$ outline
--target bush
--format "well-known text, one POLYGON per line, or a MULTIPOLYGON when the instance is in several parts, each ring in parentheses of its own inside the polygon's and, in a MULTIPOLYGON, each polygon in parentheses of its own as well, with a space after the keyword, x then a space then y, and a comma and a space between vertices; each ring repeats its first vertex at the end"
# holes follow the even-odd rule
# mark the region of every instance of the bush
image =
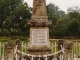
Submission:
POLYGON ((6 36, 10 35, 10 32, 6 30, 7 31, 0 31, 0 36, 6 36))

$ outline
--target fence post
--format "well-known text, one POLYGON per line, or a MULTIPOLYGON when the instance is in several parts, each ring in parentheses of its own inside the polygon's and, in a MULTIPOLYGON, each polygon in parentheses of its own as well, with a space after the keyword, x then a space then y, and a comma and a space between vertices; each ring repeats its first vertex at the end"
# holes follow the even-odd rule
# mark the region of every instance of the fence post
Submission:
POLYGON ((57 49, 56 48, 57 43, 55 41, 55 53, 57 49))
MULTIPOLYGON (((19 39, 18 38, 15 42, 15 48, 18 50, 22 49, 21 48, 21 40, 19 39), (16 48, 16 46, 17 46, 17 47, 16 48)), ((20 53, 16 52, 15 57, 16 55, 17 53, 17 55, 20 59, 20 53)))
MULTIPOLYGON (((21 49, 23 53, 23 42, 22 43, 22 48, 21 49)), ((22 53, 22 58, 23 56, 23 55, 22 53)))
POLYGON ((52 54, 53 52, 53 42, 51 45, 52 49, 52 54))
POLYGON ((13 60, 14 60, 14 44, 11 42, 7 42, 9 43, 5 44, 6 51, 6 55, 5 60, 10 60, 8 59, 13 60))
POLYGON ((80 42, 79 44, 79 57, 80 55, 80 42))
POLYGON ((73 46, 72 42, 68 41, 65 43, 64 44, 64 53, 65 51, 64 56, 64 60, 73 60, 73 54, 72 50, 73 46))
POLYGON ((0 59, 1 57, 1 41, 0 43, 0 59))
MULTIPOLYGON (((59 40, 58 43, 58 51, 61 50, 62 50, 64 42, 63 40, 59 40)), ((61 53, 58 53, 58 58, 63 59, 62 55, 63 57, 63 52, 59 52, 61 53)))

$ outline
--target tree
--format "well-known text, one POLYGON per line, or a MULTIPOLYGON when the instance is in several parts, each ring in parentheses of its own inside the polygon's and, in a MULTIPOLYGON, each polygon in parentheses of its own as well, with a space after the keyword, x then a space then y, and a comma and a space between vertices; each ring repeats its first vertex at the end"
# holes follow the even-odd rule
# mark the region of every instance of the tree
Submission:
POLYGON ((80 8, 77 6, 72 6, 74 7, 69 7, 67 11, 68 11, 68 16, 71 21, 74 17, 75 18, 78 19, 80 22, 80 15, 79 11, 80 13, 80 8))
POLYGON ((61 31, 55 30, 60 26, 58 25, 57 27, 57 22, 59 19, 64 17, 65 16, 65 12, 59 9, 59 7, 52 3, 49 4, 45 7, 47 7, 47 11, 49 20, 53 21, 52 22, 52 26, 50 28, 50 36, 55 36, 56 34, 56 36, 60 35, 59 32, 61 31))
MULTIPOLYGON (((70 21, 68 22, 73 22, 73 20, 75 20, 75 18, 78 22, 78 24, 79 24, 80 24, 80 12, 80 8, 77 6, 72 6, 74 7, 69 7, 68 10, 68 14, 67 15, 70 21)), ((70 35, 76 35, 80 36, 80 31, 79 33, 80 29, 80 25, 78 26, 78 31, 77 31, 74 29, 76 32, 77 33, 70 33, 70 35)), ((76 24, 77 24, 75 21, 74 21, 75 23, 76 24)), ((72 23, 71 24, 72 26, 72 23)), ((69 25, 70 25, 70 24, 69 23, 69 25)), ((75 27, 74 26, 74 28, 75 28, 75 27)), ((76 26, 76 25, 75 25, 75 26, 76 26)))
POLYGON ((13 11, 21 5, 23 1, 21 0, 0 0, 0 28, 2 29, 3 28, 3 24, 5 21, 5 19, 9 17, 13 11))
POLYGON ((68 31, 70 36, 77 36, 78 35, 79 27, 79 20, 77 19, 74 19, 70 20, 70 21, 67 26, 68 31))
POLYGON ((53 35, 62 36, 66 36, 67 35, 66 32, 67 34, 67 29, 68 19, 66 18, 62 19, 62 18, 58 20, 56 24, 55 26, 54 24, 54 30, 55 34, 53 35))
POLYGON ((31 16, 30 9, 27 4, 25 4, 21 6, 15 10, 12 14, 12 19, 13 17, 12 24, 13 22, 12 27, 14 29, 18 29, 22 31, 24 31, 24 25, 26 24, 27 26, 27 22, 26 19, 29 20, 31 16))
POLYGON ((56 13, 57 15, 57 11, 59 8, 58 7, 51 3, 47 5, 47 11, 49 20, 52 20, 52 24, 55 24, 57 20, 56 13))
POLYGON ((59 9, 58 14, 60 18, 64 18, 65 16, 65 12, 61 10, 60 11, 59 9))
POLYGON ((29 29, 28 25, 27 27, 27 22, 30 18, 31 17, 31 13, 30 8, 27 3, 24 3, 23 0, 6 0, 8 1, 4 0, 0 0, 0 29, 3 31, 9 31, 10 33, 14 31, 14 33, 17 32, 21 33, 20 32, 22 33, 23 31, 25 34, 26 30, 27 29, 28 29, 27 32, 29 29))
POLYGON ((52 20, 53 25, 56 24, 56 23, 58 19, 63 17, 64 15, 65 17, 65 12, 59 9, 59 7, 52 3, 51 3, 47 5, 47 11, 49 20, 52 20))
POLYGON ((20 32, 18 33, 23 32, 25 33, 28 28, 29 31, 29 27, 27 25, 27 20, 29 20, 31 16, 30 8, 29 8, 27 3, 25 3, 23 4, 14 10, 11 14, 11 15, 6 18, 5 21, 4 25, 3 25, 5 29, 6 29, 11 32, 20 32))

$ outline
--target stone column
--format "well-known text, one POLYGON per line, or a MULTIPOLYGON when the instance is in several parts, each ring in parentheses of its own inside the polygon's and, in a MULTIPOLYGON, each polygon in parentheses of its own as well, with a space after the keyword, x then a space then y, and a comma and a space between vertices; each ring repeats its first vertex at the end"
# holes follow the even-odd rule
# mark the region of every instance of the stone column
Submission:
POLYGON ((72 50, 73 46, 72 42, 68 41, 64 44, 64 53, 65 51, 64 56, 64 60, 73 60, 73 55, 72 50))
POLYGON ((5 56, 6 59, 4 60, 14 60, 14 44, 12 42, 8 42, 5 46, 6 50, 6 58, 5 56))
MULTIPOLYGON (((64 41, 63 40, 59 40, 58 43, 58 51, 62 49, 63 47, 64 41)), ((59 52, 61 53, 58 53, 58 58, 63 57, 63 52, 59 52)))
POLYGON ((21 46, 21 40, 17 39, 15 42, 15 45, 18 45, 17 49, 20 50, 21 46))
MULTIPOLYGON (((17 45, 17 50, 20 50, 21 48, 21 40, 19 39, 18 38, 15 42, 15 49, 17 45)), ((20 53, 16 52, 15 57, 17 53, 18 58, 20 59, 21 58, 20 54, 21 55, 20 53)))

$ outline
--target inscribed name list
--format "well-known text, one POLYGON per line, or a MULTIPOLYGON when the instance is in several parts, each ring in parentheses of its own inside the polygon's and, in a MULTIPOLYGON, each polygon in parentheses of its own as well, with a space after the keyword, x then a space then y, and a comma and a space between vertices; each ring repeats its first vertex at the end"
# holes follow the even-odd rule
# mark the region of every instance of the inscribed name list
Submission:
POLYGON ((32 32, 32 45, 47 45, 47 30, 45 29, 33 29, 32 32))

